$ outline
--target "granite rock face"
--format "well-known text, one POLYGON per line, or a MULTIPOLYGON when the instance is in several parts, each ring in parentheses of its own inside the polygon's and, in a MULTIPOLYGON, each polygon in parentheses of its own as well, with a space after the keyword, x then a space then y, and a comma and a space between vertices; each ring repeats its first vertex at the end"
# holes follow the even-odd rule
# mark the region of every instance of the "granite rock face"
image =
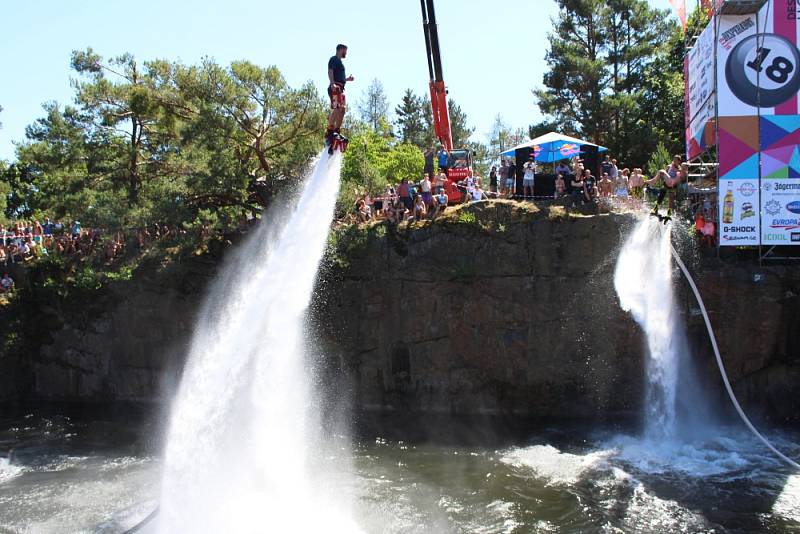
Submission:
POLYGON ((635 413, 642 399, 642 342, 638 328, 619 307, 613 288, 615 257, 633 218, 626 216, 565 217, 563 212, 527 211, 507 202, 472 206, 447 222, 378 232, 372 229, 358 246, 347 250, 347 265, 329 270, 317 312, 326 331, 327 353, 337 353, 351 374, 358 406, 368 409, 476 414, 481 413, 550 417, 596 418, 635 413))
MULTIPOLYGON (((638 326, 620 307, 612 284, 616 257, 636 218, 630 215, 568 215, 559 207, 542 208, 506 202, 489 202, 455 210, 444 220, 417 225, 352 227, 338 230, 322 271, 312 309, 310 336, 326 364, 328 382, 348 385, 357 408, 398 413, 492 414, 597 420, 637 417, 644 397, 645 342, 638 326)), ((86 401, 164 401, 173 392, 183 366, 196 316, 226 252, 192 257, 164 268, 139 270, 132 281, 115 285, 97 295, 86 313, 76 314, 51 303, 40 303, 34 314, 50 326, 27 355, 7 355, 0 360, 0 399, 86 401)), ((800 268, 694 262, 693 267, 712 316, 732 381, 744 406, 757 416, 790 421, 800 412, 795 393, 800 379, 800 268)), ((701 384, 723 405, 722 388, 701 318, 676 270, 676 283, 701 384)))

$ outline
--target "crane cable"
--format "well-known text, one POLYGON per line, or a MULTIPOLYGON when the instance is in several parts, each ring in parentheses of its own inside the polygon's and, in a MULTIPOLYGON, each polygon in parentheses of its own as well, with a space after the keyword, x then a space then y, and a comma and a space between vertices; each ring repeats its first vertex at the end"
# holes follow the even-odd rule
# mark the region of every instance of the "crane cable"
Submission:
POLYGON ((698 289, 691 275, 672 244, 670 244, 672 255, 684 274, 691 287, 699 305, 705 322, 715 355, 717 364, 729 397, 731 401, 742 420, 749 429, 760 441, 776 455, 796 470, 800 471, 800 464, 788 457, 777 449, 772 443, 757 430, 744 412, 737 399, 728 378, 719 350, 714 332, 702 298, 698 289))

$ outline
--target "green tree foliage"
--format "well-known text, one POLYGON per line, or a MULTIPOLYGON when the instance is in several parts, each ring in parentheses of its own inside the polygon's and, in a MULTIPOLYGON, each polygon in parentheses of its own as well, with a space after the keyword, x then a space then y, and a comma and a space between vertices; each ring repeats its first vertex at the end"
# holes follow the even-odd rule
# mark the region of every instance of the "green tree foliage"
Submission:
POLYGON ((670 55, 670 42, 680 27, 668 18, 665 11, 651 8, 646 0, 557 0, 559 12, 549 37, 550 45, 546 58, 550 70, 544 77, 544 89, 535 91, 541 111, 554 119, 558 130, 576 134, 608 147, 620 160, 634 162, 645 161, 649 153, 660 141, 671 147, 684 130, 675 120, 682 112, 682 68, 672 68, 666 61, 670 55))
POLYGON ((409 143, 402 143, 393 147, 379 169, 384 176, 391 182, 399 182, 402 178, 407 178, 416 182, 422 178, 424 166, 424 157, 422 151, 417 147, 409 143))
POLYGON ((669 165, 672 159, 672 157, 663 143, 659 143, 652 152, 647 162, 646 171, 652 177, 656 176, 659 170, 666 169, 669 165))
POLYGON ((571 131, 562 127, 557 122, 550 120, 544 120, 532 125, 528 126, 528 134, 531 140, 551 132, 556 132, 568 135, 578 134, 577 132, 571 131))
POLYGON ((488 145, 478 142, 469 142, 466 146, 471 152, 474 172, 480 176, 485 178, 483 186, 488 187, 488 177, 491 165, 496 158, 498 153, 491 151, 488 145))
POLYGON ((17 161, 4 171, 2 180, 11 187, 7 211, 12 216, 47 214, 62 219, 80 217, 83 223, 108 227, 137 226, 150 222, 190 222, 201 214, 219 213, 229 217, 267 202, 282 188, 300 178, 311 156, 320 149, 319 133, 325 126, 324 104, 310 82, 297 89, 289 87, 276 67, 263 68, 248 62, 236 62, 225 68, 209 60, 193 67, 161 60, 139 63, 130 54, 105 60, 90 49, 72 53, 72 67, 79 76, 74 82, 75 106, 44 105, 45 115, 26 129, 26 141, 17 148, 17 161))

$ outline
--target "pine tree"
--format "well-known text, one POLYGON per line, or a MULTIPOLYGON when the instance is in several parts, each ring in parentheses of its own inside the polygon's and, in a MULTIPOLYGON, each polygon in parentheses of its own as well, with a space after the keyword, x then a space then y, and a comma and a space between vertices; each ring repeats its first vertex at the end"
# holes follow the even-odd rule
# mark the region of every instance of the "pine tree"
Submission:
POLYGON ((453 144, 455 148, 466 146, 474 130, 468 126, 468 120, 466 114, 454 100, 450 99, 448 103, 453 144))
POLYGON ((396 120, 395 123, 398 135, 400 140, 405 143, 410 143, 415 145, 423 150, 427 148, 426 144, 427 138, 426 131, 424 99, 414 94, 411 89, 407 89, 400 103, 395 109, 396 120))
POLYGON ((596 142, 600 140, 603 129, 602 97, 608 78, 604 54, 607 38, 602 18, 605 2, 600 0, 557 0, 559 11, 557 18, 553 20, 554 27, 549 36, 550 48, 546 54, 546 61, 550 69, 544 76, 545 89, 535 91, 542 112, 553 117, 564 128, 578 132, 596 142))
POLYGON ((559 131, 577 134, 591 141, 608 147, 618 159, 641 165, 640 159, 660 142, 670 146, 675 134, 659 130, 659 125, 651 122, 654 117, 669 118, 669 128, 683 132, 683 127, 674 123, 675 108, 683 105, 675 100, 676 81, 683 69, 665 69, 664 59, 669 55, 669 42, 678 25, 668 19, 667 12, 650 7, 646 0, 557 0, 559 12, 549 37, 550 45, 546 58, 551 70, 544 77, 544 88, 535 91, 541 111, 554 119, 559 131))
POLYGON ((358 106, 358 110, 362 120, 371 126, 375 132, 381 130, 381 122, 389 123, 388 113, 389 109, 389 103, 381 81, 376 78, 372 80, 358 106))

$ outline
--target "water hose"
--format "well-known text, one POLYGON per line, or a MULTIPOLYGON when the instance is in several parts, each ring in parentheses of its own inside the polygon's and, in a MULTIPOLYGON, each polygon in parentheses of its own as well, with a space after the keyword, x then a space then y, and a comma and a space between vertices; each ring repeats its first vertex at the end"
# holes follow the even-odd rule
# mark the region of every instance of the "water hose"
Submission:
POLYGON ((729 397, 740 417, 745 424, 754 435, 769 449, 777 456, 796 470, 800 471, 800 464, 785 455, 781 452, 765 437, 756 429, 747 416, 738 402, 728 378, 719 350, 716 339, 704 302, 696 285, 690 273, 672 244, 670 244, 672 255, 682 271, 690 285, 700 307, 712 345, 715 355, 717 364, 729 397))
POLYGON ((157 505, 156 508, 146 517, 140 522, 136 525, 130 529, 124 532, 123 534, 133 534, 139 532, 148 524, 155 519, 159 511, 159 507, 157 505))

